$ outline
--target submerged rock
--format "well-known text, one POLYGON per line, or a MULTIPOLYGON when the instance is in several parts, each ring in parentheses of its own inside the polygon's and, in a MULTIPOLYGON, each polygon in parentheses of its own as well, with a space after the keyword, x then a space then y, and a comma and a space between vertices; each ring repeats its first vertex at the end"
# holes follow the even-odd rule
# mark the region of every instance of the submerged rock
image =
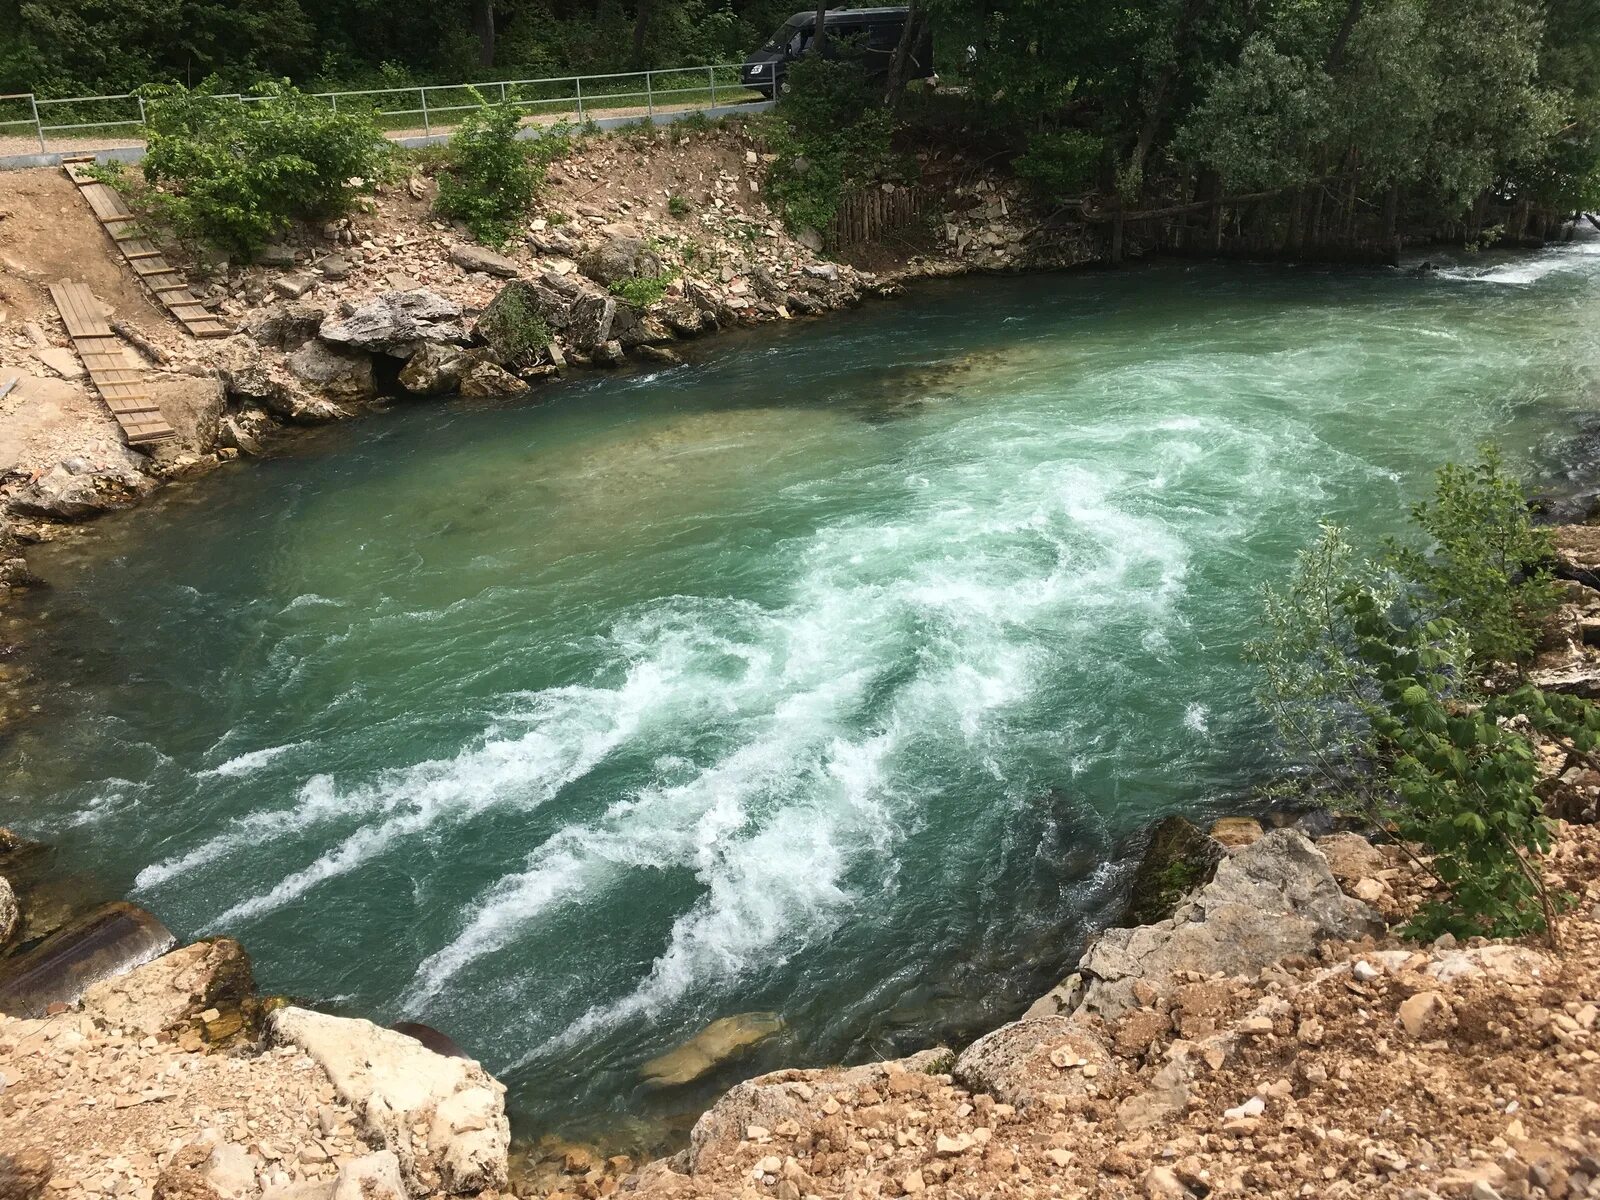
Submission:
POLYGON ((645 1063, 641 1069, 641 1076, 647 1084, 660 1087, 681 1085, 695 1081, 759 1043, 781 1032, 786 1026, 780 1014, 769 1012, 752 1012, 727 1017, 714 1021, 684 1044, 645 1063))
POLYGON ((0 1012, 27 1017, 43 1016, 51 1003, 74 1004, 93 985, 147 963, 172 947, 176 939, 154 915, 127 902, 106 904, 61 929, 24 954, 5 961, 0 970, 0 1012))
POLYGON ((395 1154, 405 1183, 416 1193, 437 1189, 462 1195, 507 1186, 509 1127, 504 1110, 504 1087, 473 1060, 437 1055, 413 1037, 360 1020, 336 1017, 288 1006, 272 1014, 269 1022, 275 1041, 301 1048, 325 1070, 340 1096, 355 1110, 367 1135, 395 1154))

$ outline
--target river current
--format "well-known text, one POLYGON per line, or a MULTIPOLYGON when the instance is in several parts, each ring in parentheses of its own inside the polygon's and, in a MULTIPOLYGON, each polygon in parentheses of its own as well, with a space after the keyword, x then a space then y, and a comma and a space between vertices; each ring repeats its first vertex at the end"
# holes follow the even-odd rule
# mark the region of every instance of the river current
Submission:
POLYGON ((1240 644, 1258 627, 1259 593, 1327 517, 1370 539, 1398 529, 1434 466, 1493 436, 1528 476, 1547 481, 1587 445, 1600 375, 1600 245, 1589 241, 1524 259, 1475 259, 1433 275, 1197 265, 941 284, 825 321, 725 338, 684 368, 576 381, 517 402, 399 403, 391 413, 311 435, 286 454, 239 466, 108 524, 104 539, 38 553, 51 629, 40 664, 58 684, 43 713, 4 745, 11 824, 60 844, 67 865, 155 910, 183 937, 226 931, 246 943, 263 987, 382 1021, 419 1020, 444 1029, 507 1081, 518 1126, 654 1146, 733 1080, 761 1068, 873 1058, 973 1035, 1013 1015, 1069 968, 1087 932, 1114 915, 1132 837, 1158 815, 1236 810, 1268 760, 1240 644), (638 1069, 720 1016, 779 1012, 786 1029, 743 1060, 687 1089, 647 1089, 638 1069))

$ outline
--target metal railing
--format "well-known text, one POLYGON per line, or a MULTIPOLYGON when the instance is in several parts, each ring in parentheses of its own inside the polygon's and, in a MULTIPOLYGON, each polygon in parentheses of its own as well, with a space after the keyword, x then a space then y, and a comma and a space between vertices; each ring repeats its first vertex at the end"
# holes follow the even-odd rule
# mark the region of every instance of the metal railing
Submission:
MULTIPOLYGON (((737 63, 619 73, 312 93, 335 108, 357 108, 368 113, 388 137, 431 137, 460 123, 454 115, 473 110, 482 102, 519 109, 532 124, 568 120, 578 123, 621 116, 652 120, 658 113, 674 113, 749 103, 769 98, 764 92, 743 86, 737 63)), ((0 95, 0 153, 39 152, 108 150, 142 145, 147 113, 145 99, 137 92, 103 96, 43 98, 31 93, 0 95)), ((268 103, 272 97, 221 93, 216 99, 248 103, 268 103)))

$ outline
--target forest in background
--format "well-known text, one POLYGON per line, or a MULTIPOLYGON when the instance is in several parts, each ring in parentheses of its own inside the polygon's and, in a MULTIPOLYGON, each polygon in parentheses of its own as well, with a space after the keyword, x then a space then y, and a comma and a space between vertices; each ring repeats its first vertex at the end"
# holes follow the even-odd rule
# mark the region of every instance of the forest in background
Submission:
MULTIPOLYGON (((814 95, 790 107, 791 158, 830 178, 779 180, 797 206, 899 171, 890 143, 905 133, 955 141, 1012 164, 1063 211, 1090 221, 1177 219, 1196 248, 1273 248, 1390 242, 1398 229, 1428 227, 1467 242, 1546 236, 1563 217, 1600 205, 1600 0, 1015 0, 913 0, 913 22, 930 24, 946 90, 908 105, 900 81, 869 86, 845 69, 794 74, 814 95)), ((183 0, 0 0, 0 88, 49 95, 119 92, 153 81, 243 89, 266 77, 327 89, 515 78, 737 61, 767 38, 797 7, 795 0, 183 0)))

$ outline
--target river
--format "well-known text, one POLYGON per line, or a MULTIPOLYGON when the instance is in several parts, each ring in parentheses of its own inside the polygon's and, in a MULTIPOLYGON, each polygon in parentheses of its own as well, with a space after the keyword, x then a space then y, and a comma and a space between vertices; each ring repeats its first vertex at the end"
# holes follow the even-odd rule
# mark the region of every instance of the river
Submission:
POLYGON ((517 1127, 659 1146, 732 1080, 758 1068, 887 1056, 991 1028, 1054 983, 1115 906, 1132 836, 1159 814, 1236 811, 1270 759, 1239 646, 1258 627, 1258 594, 1327 517, 1369 539, 1397 530, 1435 465, 1493 435, 1520 469, 1543 480, 1588 444, 1600 367, 1600 242, 1526 258, 1480 259, 1436 274, 1172 265, 1123 272, 947 282, 825 321, 727 337, 686 368, 580 380, 517 402, 403 403, 391 413, 306 436, 291 453, 239 466, 105 524, 105 537, 35 556, 54 589, 36 602, 54 631, 35 655, 56 684, 42 714, 10 737, 2 753, 17 826, 60 844, 67 865, 154 909, 183 937, 223 931, 244 940, 264 987, 381 1021, 420 1020, 446 1030, 508 1082, 517 1127), (645 1089, 638 1068, 718 1016, 778 1011, 787 1027, 752 1056, 688 1089, 645 1089))

